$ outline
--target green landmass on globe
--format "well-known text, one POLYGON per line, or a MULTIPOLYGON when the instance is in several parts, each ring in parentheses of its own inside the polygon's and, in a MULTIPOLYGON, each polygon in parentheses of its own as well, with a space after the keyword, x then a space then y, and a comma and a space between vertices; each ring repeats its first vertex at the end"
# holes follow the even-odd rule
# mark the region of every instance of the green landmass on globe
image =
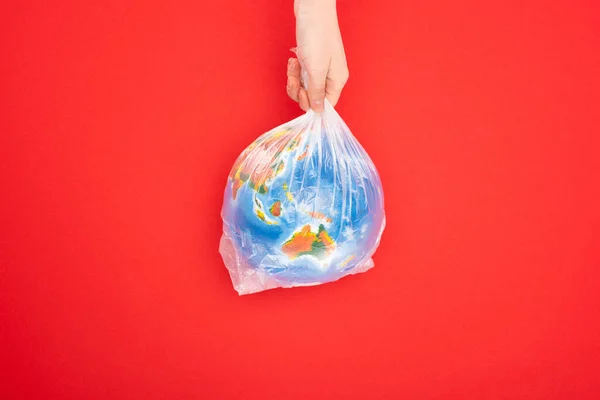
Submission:
POLYGON ((322 260, 332 253, 335 249, 335 242, 328 234, 323 224, 321 224, 316 233, 312 232, 310 225, 305 225, 301 230, 294 233, 291 238, 283 244, 281 249, 290 259, 294 259, 303 255, 310 255, 322 260))

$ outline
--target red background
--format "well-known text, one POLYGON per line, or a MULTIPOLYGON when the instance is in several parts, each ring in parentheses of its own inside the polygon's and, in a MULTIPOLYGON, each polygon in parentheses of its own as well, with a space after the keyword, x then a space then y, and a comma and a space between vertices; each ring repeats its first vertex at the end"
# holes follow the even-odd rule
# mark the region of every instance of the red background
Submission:
POLYGON ((405 398, 416 399, 449 398, 597 399, 600 395, 600 176, 600 8, 597 1, 509 2, 341 1, 339 13, 352 77, 337 108, 380 169, 386 196, 388 225, 372 271, 331 284, 238 297, 217 251, 221 230, 220 209, 225 180, 234 159, 257 135, 300 114, 298 107, 285 96, 285 66, 295 39, 292 1, 255 0, 195 1, 16 1, 1 5, 0 114, 0 309, 1 391, 9 399, 262 398, 405 398))

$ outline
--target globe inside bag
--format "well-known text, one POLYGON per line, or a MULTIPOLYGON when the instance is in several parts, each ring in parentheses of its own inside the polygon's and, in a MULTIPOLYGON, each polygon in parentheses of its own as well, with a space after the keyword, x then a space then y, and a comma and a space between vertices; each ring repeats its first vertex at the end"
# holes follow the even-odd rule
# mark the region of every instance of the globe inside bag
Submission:
POLYGON ((278 287, 289 287, 315 285, 336 280, 347 275, 366 271, 374 265, 371 257, 377 248, 385 225, 383 193, 379 176, 373 162, 331 105, 325 100, 325 110, 318 114, 311 111, 262 135, 243 151, 235 162, 228 179, 222 208, 223 230, 220 246, 220 252, 229 271, 235 290, 241 295, 278 287))

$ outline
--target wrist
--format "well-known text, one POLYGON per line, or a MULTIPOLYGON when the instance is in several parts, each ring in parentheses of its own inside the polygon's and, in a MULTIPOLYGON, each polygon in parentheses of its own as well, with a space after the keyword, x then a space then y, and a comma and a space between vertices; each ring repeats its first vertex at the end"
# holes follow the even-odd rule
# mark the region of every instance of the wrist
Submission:
POLYGON ((294 0, 294 10, 296 17, 299 12, 302 12, 306 10, 327 10, 332 8, 335 9, 336 4, 336 0, 294 0))

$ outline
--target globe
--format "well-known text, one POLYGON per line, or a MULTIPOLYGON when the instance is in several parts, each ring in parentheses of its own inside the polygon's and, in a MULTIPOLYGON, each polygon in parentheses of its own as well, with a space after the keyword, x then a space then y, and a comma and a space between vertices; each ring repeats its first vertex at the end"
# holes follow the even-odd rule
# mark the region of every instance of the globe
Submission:
POLYGON ((235 287, 241 295, 271 288, 313 285, 336 280, 346 275, 364 271, 373 266, 371 257, 378 246, 385 223, 381 182, 372 161, 345 125, 332 129, 322 123, 307 125, 302 118, 264 134, 249 146, 236 161, 231 171, 226 187, 222 212, 223 232, 220 250, 235 287))

